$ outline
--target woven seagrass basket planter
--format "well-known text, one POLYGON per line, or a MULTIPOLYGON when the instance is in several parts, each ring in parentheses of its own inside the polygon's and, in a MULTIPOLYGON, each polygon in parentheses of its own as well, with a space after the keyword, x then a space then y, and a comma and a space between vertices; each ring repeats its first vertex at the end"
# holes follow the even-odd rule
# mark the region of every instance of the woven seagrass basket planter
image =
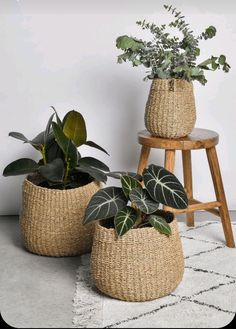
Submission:
POLYGON ((96 225, 91 257, 91 274, 98 289, 111 297, 126 301, 145 301, 155 299, 167 295, 177 287, 183 277, 184 267, 184 261, 181 242, 178 230, 177 222, 175 219, 170 225, 172 229, 172 236, 168 236, 161 234, 153 228, 147 228, 133 229, 127 232, 123 237, 118 239, 114 229, 109 229, 102 226, 100 224, 96 225))
POLYGON ((63 256, 71 256, 83 254, 91 251, 93 235, 95 227, 93 223, 85 226, 82 223, 86 207, 92 196, 100 187, 99 183, 93 182, 81 187, 67 190, 51 189, 41 187, 36 185, 38 177, 30 176, 23 182, 23 205, 20 218, 20 223, 22 235, 25 247, 31 252, 41 255, 58 257, 63 256))
POLYGON ((152 82, 145 110, 145 125, 147 129, 152 135, 167 138, 176 138, 183 137, 192 132, 196 121, 196 114, 195 101, 192 82, 189 82, 185 80, 171 79, 154 79, 152 82))

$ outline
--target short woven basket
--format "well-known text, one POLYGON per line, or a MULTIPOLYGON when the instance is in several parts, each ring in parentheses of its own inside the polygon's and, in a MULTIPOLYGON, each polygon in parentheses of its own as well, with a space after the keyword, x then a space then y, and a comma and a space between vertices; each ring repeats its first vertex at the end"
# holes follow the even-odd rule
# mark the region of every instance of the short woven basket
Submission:
POLYGON ((195 102, 192 83, 185 80, 169 79, 154 79, 152 82, 146 106, 145 115, 145 125, 147 129, 152 135, 167 138, 176 138, 183 137, 192 132, 196 121, 196 115, 195 102))
POLYGON ((184 270, 184 261, 181 242, 179 234, 176 219, 171 223, 172 235, 168 236, 161 234, 153 228, 132 229, 121 238, 117 238, 115 230, 106 228, 98 224, 96 226, 91 257, 91 273, 96 285, 99 290, 108 295, 115 298, 126 301, 145 301, 155 299, 167 295, 177 287, 182 278, 184 270))
POLYGON ((83 225, 82 220, 84 215, 85 209, 93 194, 100 188, 99 183, 93 182, 81 187, 67 190, 50 189, 37 186, 35 183, 37 179, 34 177, 28 177, 23 184, 23 205, 20 220, 21 230, 25 247, 30 251, 37 254, 48 256, 71 256, 83 254, 91 251, 94 228, 94 224, 83 225))

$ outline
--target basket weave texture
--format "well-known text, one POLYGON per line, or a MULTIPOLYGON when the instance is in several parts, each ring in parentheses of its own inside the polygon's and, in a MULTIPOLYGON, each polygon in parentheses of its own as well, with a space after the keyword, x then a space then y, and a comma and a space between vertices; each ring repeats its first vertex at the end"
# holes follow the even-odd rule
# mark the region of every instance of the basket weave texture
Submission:
POLYGON ((94 228, 94 224, 83 225, 82 220, 84 216, 85 209, 92 196, 100 187, 99 183, 93 182, 81 187, 67 190, 50 189, 41 187, 34 184, 34 179, 27 178, 23 184, 23 204, 20 221, 22 235, 25 247, 30 251, 37 254, 48 256, 72 256, 86 253, 91 251, 94 228))
POLYGON ((145 301, 155 299, 167 295, 177 287, 183 277, 184 267, 184 261, 181 242, 178 230, 177 222, 175 219, 170 225, 172 229, 172 236, 168 236, 161 234, 153 228, 132 229, 121 238, 117 238, 115 230, 106 228, 98 224, 95 230, 91 258, 91 273, 97 287, 102 292, 112 297, 126 301, 145 301))
POLYGON ((176 138, 183 137, 192 132, 196 121, 196 113, 195 102, 192 83, 185 80, 171 79, 154 79, 152 82, 146 106, 145 115, 145 125, 147 129, 152 135, 167 138, 176 138))

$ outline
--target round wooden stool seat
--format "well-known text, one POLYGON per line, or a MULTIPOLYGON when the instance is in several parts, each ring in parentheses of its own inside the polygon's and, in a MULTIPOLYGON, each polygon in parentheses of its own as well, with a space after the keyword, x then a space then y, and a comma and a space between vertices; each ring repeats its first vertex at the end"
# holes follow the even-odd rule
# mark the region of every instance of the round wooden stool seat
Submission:
POLYGON ((170 139, 153 136, 146 130, 140 131, 138 134, 138 142, 143 145, 153 148, 165 149, 176 150, 186 150, 201 149, 205 149, 210 148, 218 144, 219 140, 219 136, 216 132, 209 130, 205 129, 195 128, 188 136, 176 139, 170 139))

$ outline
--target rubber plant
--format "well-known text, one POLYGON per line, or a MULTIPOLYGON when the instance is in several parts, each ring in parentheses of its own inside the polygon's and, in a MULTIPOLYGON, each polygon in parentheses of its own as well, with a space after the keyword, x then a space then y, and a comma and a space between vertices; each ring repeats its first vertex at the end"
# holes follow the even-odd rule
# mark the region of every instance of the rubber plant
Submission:
POLYGON ((10 176, 33 173, 39 174, 42 179, 39 186, 55 189, 70 189, 85 185, 94 180, 106 182, 107 178, 106 173, 110 170, 104 163, 93 157, 82 157, 78 149, 80 146, 85 145, 96 148, 108 154, 103 148, 94 142, 87 140, 87 134, 85 121, 81 113, 74 111, 70 111, 64 116, 63 120, 60 119, 54 107, 51 108, 55 111, 49 119, 45 130, 39 133, 36 137, 31 140, 25 137, 22 133, 16 132, 10 132, 9 136, 13 137, 31 145, 40 152, 42 158, 37 163, 34 159, 24 158, 16 160, 9 164, 3 171, 3 176, 10 176))
POLYGON ((189 81, 196 80, 205 85, 207 81, 204 72, 206 70, 214 71, 221 68, 224 72, 229 72, 230 66, 227 62, 225 55, 216 56, 212 56, 197 64, 197 59, 200 54, 199 41, 213 38, 216 34, 216 28, 212 25, 208 27, 199 35, 195 36, 189 25, 185 20, 185 16, 179 11, 171 5, 164 5, 164 8, 175 17, 169 24, 163 24, 159 26, 153 23, 150 23, 145 20, 136 22, 142 29, 150 32, 152 36, 151 40, 146 41, 125 35, 119 36, 116 41, 116 47, 124 52, 118 56, 118 63, 129 61, 135 66, 142 65, 149 69, 148 74, 144 79, 183 79, 189 81), (182 36, 170 33, 173 28, 178 30, 182 36))
POLYGON ((169 236, 171 233, 171 228, 169 224, 175 217, 168 211, 164 211, 159 209, 160 204, 173 208, 180 209, 185 209, 188 205, 188 200, 184 188, 175 175, 163 168, 157 165, 151 164, 143 172, 142 176, 131 173, 125 173, 121 172, 109 173, 108 175, 116 178, 120 177, 121 187, 112 186, 104 188, 95 193, 88 204, 83 222, 85 224, 89 223, 96 220, 106 220, 108 226, 115 228, 116 232, 119 237, 123 235, 131 229, 147 227, 152 226, 160 232, 169 236))

